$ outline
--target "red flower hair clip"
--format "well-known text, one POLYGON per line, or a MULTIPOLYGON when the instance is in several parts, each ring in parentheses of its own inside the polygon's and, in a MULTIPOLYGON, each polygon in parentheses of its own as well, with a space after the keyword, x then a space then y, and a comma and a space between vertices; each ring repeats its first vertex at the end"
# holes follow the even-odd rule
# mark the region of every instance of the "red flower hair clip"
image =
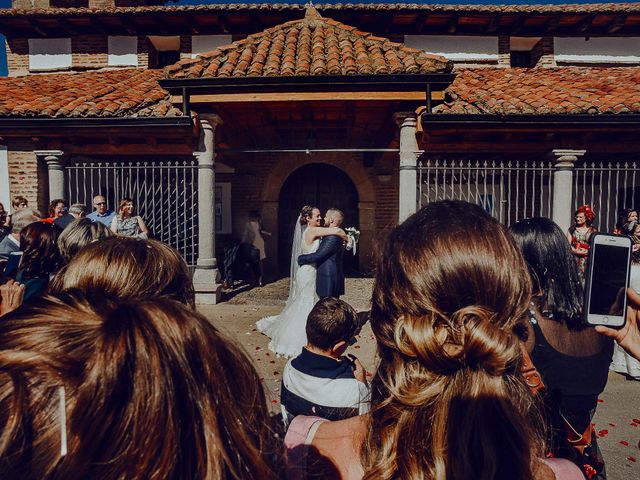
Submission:
POLYGON ((585 217, 589 222, 590 223, 594 221, 596 216, 591 206, 586 204, 585 205, 581 205, 576 211, 576 213, 582 213, 586 216, 585 217))

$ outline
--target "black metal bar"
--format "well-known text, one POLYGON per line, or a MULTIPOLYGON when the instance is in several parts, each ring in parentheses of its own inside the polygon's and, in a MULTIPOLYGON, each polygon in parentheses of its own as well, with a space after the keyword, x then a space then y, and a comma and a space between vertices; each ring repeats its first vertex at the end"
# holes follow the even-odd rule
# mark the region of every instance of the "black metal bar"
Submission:
POLYGON ((182 92, 182 109, 183 115, 189 117, 190 109, 189 97, 187 93, 187 89, 183 87, 182 92))
POLYGON ((480 126, 502 126, 506 124, 517 125, 560 124, 567 127, 571 124, 615 125, 640 126, 640 114, 570 114, 566 115, 558 114, 540 115, 536 114, 530 115, 515 115, 467 114, 463 115, 457 114, 435 114, 424 113, 422 116, 425 123, 440 126, 470 124, 480 126))
POLYGON ((432 113, 432 92, 431 85, 429 82, 426 87, 426 108, 428 113, 432 113))
POLYGON ((110 118, 99 117, 97 118, 22 118, 18 117, 10 118, 0 118, 0 129, 5 128, 22 128, 26 129, 33 128, 51 129, 58 128, 96 128, 119 127, 133 126, 140 127, 192 127, 192 119, 188 116, 177 116, 175 117, 132 117, 110 118))

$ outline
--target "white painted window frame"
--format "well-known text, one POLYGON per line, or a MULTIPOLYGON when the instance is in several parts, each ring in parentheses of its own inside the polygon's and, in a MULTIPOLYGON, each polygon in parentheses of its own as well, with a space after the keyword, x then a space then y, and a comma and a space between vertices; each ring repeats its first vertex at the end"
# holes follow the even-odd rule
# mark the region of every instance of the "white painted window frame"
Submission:
POLYGON ((136 67, 138 66, 138 36, 108 36, 108 66, 119 67, 127 66, 136 67))
POLYGON ((48 71, 70 69, 73 61, 72 52, 71 38, 28 38, 29 54, 29 71, 48 71))

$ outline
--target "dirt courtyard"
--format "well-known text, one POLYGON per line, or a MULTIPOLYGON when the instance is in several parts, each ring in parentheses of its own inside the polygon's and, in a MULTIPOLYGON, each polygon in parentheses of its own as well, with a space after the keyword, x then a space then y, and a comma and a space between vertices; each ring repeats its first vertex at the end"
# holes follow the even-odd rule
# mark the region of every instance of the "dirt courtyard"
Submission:
MULTIPOLYGON (((268 400, 274 412, 279 411, 279 396, 281 373, 287 359, 279 358, 268 350, 268 338, 256 331, 254 322, 263 317, 280 313, 285 303, 288 291, 288 279, 283 279, 263 287, 240 293, 227 301, 214 306, 203 306, 199 309, 212 323, 242 344, 253 360, 267 391, 268 400)), ((609 480, 621 480, 640 478, 640 450, 637 445, 640 440, 640 382, 627 380, 620 375, 611 372, 607 386, 601 397, 595 420, 600 445, 606 462, 609 480)), ((373 279, 346 279, 346 295, 341 297, 359 311, 368 309, 373 279)), ((359 335, 357 343, 350 348, 350 352, 359 358, 371 376, 376 367, 375 342, 368 323, 359 335)))

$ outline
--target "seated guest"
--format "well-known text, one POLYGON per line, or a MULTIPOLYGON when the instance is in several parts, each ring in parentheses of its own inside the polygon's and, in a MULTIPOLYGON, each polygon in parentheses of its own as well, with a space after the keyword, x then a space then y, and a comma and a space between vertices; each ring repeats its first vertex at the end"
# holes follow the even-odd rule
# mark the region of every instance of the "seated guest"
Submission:
POLYGON ((148 237, 149 230, 141 216, 135 214, 135 207, 132 198, 123 198, 120 202, 117 215, 113 219, 110 227, 113 232, 119 235, 146 239, 148 237))
POLYGON ((464 202, 446 201, 430 203, 393 230, 386 240, 377 265, 370 320, 378 348, 379 366, 372 381, 371 413, 335 422, 300 415, 292 421, 286 436, 288 471, 292 477, 300 472, 313 478, 372 479, 449 479, 585 480, 580 470, 568 460, 544 459, 545 447, 536 403, 521 373, 522 357, 521 343, 526 327, 526 316, 532 289, 526 264, 508 231, 479 206, 464 202))
POLYGON ((83 204, 75 203, 69 208, 68 212, 54 220, 54 224, 61 228, 63 230, 72 222, 77 219, 84 218, 86 215, 86 206, 83 204))
POLYGON ((342 356, 358 329, 359 324, 355 310, 348 303, 332 297, 319 300, 309 314, 306 326, 307 344, 298 356, 288 361, 282 375, 281 402, 285 424, 298 415, 313 415, 331 420, 338 420, 365 413, 369 410, 369 391, 366 381, 366 373, 358 359, 350 359, 342 356))
POLYGON ((78 290, 88 296, 112 295, 121 298, 134 298, 142 296, 158 295, 167 296, 182 303, 193 307, 195 303, 195 295, 190 272, 183 258, 172 248, 158 241, 113 236, 90 244, 83 248, 55 278, 51 286, 51 292, 56 293, 71 290, 78 290))
POLYGON ((113 219, 115 216, 115 211, 108 209, 105 197, 101 195, 96 195, 93 199, 93 205, 95 209, 93 212, 87 215, 87 218, 94 222, 99 222, 103 224, 108 227, 110 227, 113 219))
POLYGON ((35 210, 24 208, 17 212, 12 217, 12 228, 11 233, 6 236, 0 243, 0 260, 7 260, 9 255, 14 252, 20 252, 20 231, 28 225, 41 219, 39 213, 35 210))
POLYGON ((66 202, 64 199, 55 199, 50 202, 48 209, 49 218, 44 218, 42 221, 46 223, 52 223, 58 219, 62 217, 67 213, 66 202))
POLYGON ((0 399, 0 478, 44 479, 204 479, 276 479, 268 457, 273 453, 268 426, 268 412, 262 385, 250 359, 237 346, 226 339, 201 315, 177 302, 161 298, 126 300, 104 298, 95 304, 77 293, 41 298, 3 317, 0 323, 0 399))
POLYGON ((85 246, 96 241, 104 239, 113 236, 111 230, 99 222, 93 222, 87 218, 81 218, 73 221, 69 225, 60 235, 58 239, 58 246, 63 260, 66 264, 85 246))
POLYGON ((51 279, 61 266, 62 262, 56 242, 60 233, 60 229, 54 225, 39 221, 33 223, 21 230, 20 237, 20 248, 22 252, 15 277, 16 281, 25 285, 24 302, 35 296, 43 294, 47 288, 51 279))

